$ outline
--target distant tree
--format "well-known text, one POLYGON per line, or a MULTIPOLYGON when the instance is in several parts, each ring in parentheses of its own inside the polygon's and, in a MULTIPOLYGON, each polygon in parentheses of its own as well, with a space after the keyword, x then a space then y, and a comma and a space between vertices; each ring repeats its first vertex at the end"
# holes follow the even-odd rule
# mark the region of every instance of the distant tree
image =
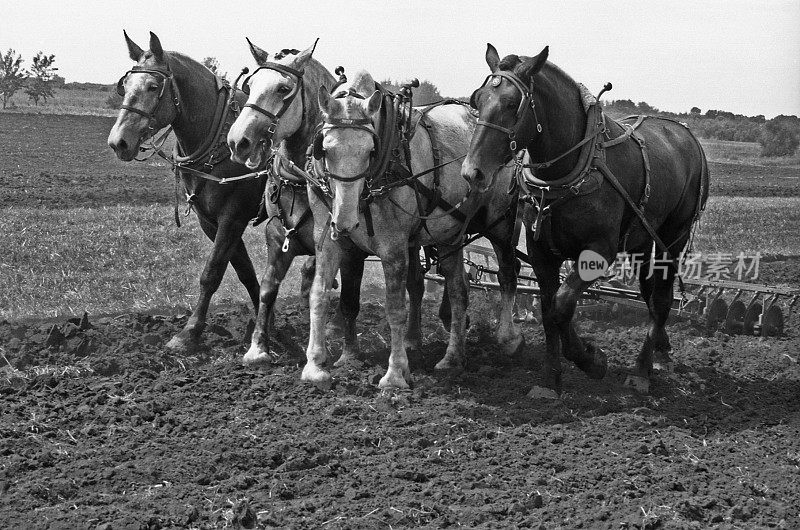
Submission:
POLYGON ((226 77, 227 73, 220 73, 220 65, 218 59, 214 57, 205 57, 202 62, 204 66, 205 66, 212 72, 216 75, 220 76, 223 80, 227 79, 226 77))
POLYGON ((0 56, 2 63, 0 73, 0 91, 2 94, 2 108, 6 110, 9 99, 24 85, 26 76, 21 67, 22 59, 20 54, 16 54, 15 50, 9 49, 4 55, 0 56))
POLYGON ((759 142, 762 147, 762 151, 761 156, 780 156, 793 155, 800 144, 800 120, 795 116, 789 116, 779 115, 765 123, 763 129, 759 142))
POLYGON ((698 107, 692 107, 690 111, 691 114, 696 115, 700 115, 701 113, 701 109, 698 107))
POLYGON ((55 54, 46 55, 40 50, 33 59, 33 65, 29 71, 30 79, 26 92, 36 106, 41 98, 45 104, 48 97, 54 97, 53 90, 53 84, 54 71, 59 70, 53 64, 55 60, 55 54))

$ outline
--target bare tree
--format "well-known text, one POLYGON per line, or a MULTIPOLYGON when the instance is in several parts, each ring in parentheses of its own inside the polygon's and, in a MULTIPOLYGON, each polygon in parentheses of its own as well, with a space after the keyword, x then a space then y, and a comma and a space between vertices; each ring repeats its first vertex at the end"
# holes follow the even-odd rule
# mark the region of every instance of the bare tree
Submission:
POLYGON ((2 60, 2 65, 0 68, 0 93, 2 93, 2 107, 6 110, 9 99, 24 85, 26 75, 21 69, 22 59, 20 54, 16 54, 15 50, 9 49, 4 55, 0 56, 0 60, 2 60))

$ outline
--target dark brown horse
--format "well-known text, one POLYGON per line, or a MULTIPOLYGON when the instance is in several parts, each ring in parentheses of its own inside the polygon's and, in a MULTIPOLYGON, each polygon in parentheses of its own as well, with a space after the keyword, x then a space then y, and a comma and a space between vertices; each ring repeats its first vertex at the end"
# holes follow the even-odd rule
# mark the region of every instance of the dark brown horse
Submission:
POLYGON ((528 251, 541 289, 541 299, 547 351, 544 367, 545 388, 537 388, 534 394, 552 398, 562 390, 559 351, 592 378, 602 378, 606 372, 606 356, 601 350, 576 334, 572 321, 578 297, 592 282, 582 278, 577 266, 562 284, 559 280, 559 267, 565 259, 577 260, 592 250, 611 264, 620 250, 649 257, 655 240, 658 256, 666 255, 662 270, 654 270, 652 261, 645 260, 639 274, 641 293, 650 311, 650 327, 628 384, 647 392, 655 355, 660 364, 669 365, 670 344, 664 327, 673 301, 673 286, 678 260, 689 239, 693 222, 699 217, 708 195, 708 171, 705 155, 697 140, 684 125, 668 119, 635 117, 617 122, 604 116, 598 104, 583 104, 587 99, 577 83, 557 67, 547 61, 548 47, 535 57, 510 55, 501 60, 495 48, 489 43, 485 57, 492 73, 471 98, 479 114, 478 126, 462 168, 463 177, 481 187, 490 186, 499 167, 516 162, 523 197, 529 198, 525 216, 528 251), (523 163, 519 157, 526 150, 530 163, 523 163))
POLYGON ((150 33, 149 50, 145 51, 124 34, 130 57, 136 64, 120 81, 119 90, 124 96, 123 105, 108 138, 108 144, 121 160, 130 161, 136 157, 143 143, 161 129, 171 125, 178 140, 174 158, 182 163, 177 169, 181 191, 196 214, 203 232, 215 243, 200 277, 201 294, 193 312, 185 326, 166 346, 176 349, 183 349, 194 345, 205 327, 206 317, 211 298, 218 288, 229 262, 233 267, 257 310, 260 283, 241 237, 249 221, 257 215, 265 184, 265 178, 243 180, 230 184, 222 184, 202 177, 201 173, 217 178, 233 177, 250 173, 249 167, 230 161, 226 141, 227 130, 235 117, 235 107, 244 103, 246 96, 237 91, 233 98, 229 97, 231 88, 202 64, 180 53, 164 50, 157 36, 150 33))

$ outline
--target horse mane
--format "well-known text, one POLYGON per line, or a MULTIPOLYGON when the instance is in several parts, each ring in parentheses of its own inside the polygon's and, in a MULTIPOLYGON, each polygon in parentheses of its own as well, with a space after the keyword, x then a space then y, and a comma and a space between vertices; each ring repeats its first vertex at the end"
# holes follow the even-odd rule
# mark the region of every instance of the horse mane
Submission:
POLYGON ((280 60, 284 58, 289 55, 296 55, 300 53, 300 50, 294 48, 290 49, 285 48, 274 54, 274 59, 276 60, 280 60))

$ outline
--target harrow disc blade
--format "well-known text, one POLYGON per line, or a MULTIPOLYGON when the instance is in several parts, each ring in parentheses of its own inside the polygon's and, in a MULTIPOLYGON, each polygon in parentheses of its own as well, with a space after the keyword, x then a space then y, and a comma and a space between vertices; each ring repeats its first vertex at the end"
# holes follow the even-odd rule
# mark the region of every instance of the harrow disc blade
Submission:
POLYGON ((759 303, 754 303, 748 308, 744 316, 743 329, 743 333, 747 335, 753 335, 760 331, 760 321, 762 310, 762 305, 759 303))
POLYGON ((779 336, 783 334, 784 330, 784 317, 781 308, 776 305, 771 305, 769 309, 764 314, 762 318, 761 329, 761 336, 779 336))
POLYGON ((724 321, 728 312, 728 306, 726 302, 720 298, 716 298, 706 310, 706 319, 707 329, 711 332, 716 331, 720 323, 724 321))
POLYGON ((725 318, 725 332, 728 334, 743 334, 744 316, 747 310, 746 304, 742 300, 737 300, 732 302, 725 318))

